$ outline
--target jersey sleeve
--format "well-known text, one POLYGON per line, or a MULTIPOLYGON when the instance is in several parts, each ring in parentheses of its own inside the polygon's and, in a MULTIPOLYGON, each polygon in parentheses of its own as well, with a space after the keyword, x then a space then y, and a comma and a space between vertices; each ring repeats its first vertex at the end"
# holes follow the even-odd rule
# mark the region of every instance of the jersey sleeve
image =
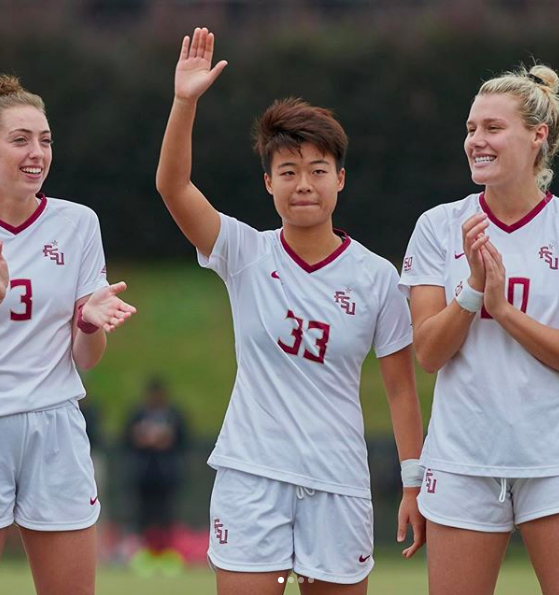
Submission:
POLYGON ((97 216, 92 210, 87 209, 87 218, 81 222, 79 232, 83 233, 83 248, 75 299, 76 301, 82 297, 86 296, 103 287, 108 285, 106 274, 106 266, 99 221, 97 216))
POLYGON ((398 273, 390 263, 388 271, 384 276, 385 280, 381 287, 379 295, 379 306, 373 339, 373 348, 378 359, 401 350, 412 343, 412 336, 411 317, 406 299, 398 289, 398 273))
POLYGON ((445 287, 445 252, 438 238, 442 234, 445 223, 441 222, 438 236, 436 232, 436 225, 425 212, 419 219, 409 242, 402 266, 402 272, 398 286, 405 296, 409 297, 410 287, 420 285, 432 285, 445 287))
POLYGON ((218 237, 209 258, 197 251, 199 266, 213 270, 225 281, 233 277, 246 267, 260 258, 269 248, 263 233, 236 219, 220 213, 221 224, 218 237))

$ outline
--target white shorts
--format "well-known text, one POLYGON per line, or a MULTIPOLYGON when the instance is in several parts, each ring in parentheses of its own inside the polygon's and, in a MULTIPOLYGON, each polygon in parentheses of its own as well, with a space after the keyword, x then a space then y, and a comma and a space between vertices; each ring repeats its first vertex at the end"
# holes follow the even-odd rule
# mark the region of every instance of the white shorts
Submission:
POLYGON ((499 478, 462 475, 427 469, 418 499, 419 511, 430 521, 447 526, 485 532, 510 532, 518 525, 529 521, 559 513, 559 477, 521 478, 499 478))
POLYGON ((75 401, 70 401, 59 407, 42 411, 0 416, 0 529, 15 523, 25 528, 42 531, 61 531, 87 528, 95 523, 100 513, 100 509, 84 418, 75 401))
POLYGON ((210 505, 210 542, 208 557, 215 567, 236 572, 267 572, 291 569, 302 576, 332 583, 351 584, 361 582, 373 569, 373 519, 372 502, 368 499, 310 490, 299 486, 227 468, 219 468, 217 473, 210 505))

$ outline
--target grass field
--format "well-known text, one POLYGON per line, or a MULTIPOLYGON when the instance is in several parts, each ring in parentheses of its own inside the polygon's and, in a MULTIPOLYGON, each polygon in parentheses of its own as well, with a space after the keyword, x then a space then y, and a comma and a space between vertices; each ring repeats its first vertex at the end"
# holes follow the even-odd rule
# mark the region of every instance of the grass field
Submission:
MULTIPOLYGON (((88 393, 99 407, 112 435, 119 432, 128 409, 138 398, 146 379, 155 372, 167 379, 179 405, 185 409, 196 432, 206 436, 215 436, 221 425, 235 376, 235 359, 230 308, 224 284, 214 273, 203 270, 193 263, 173 264, 166 263, 148 266, 109 266, 110 281, 126 280, 129 288, 124 297, 138 308, 137 316, 109 338, 109 346, 101 364, 85 376, 88 393)), ((389 414, 375 357, 370 355, 364 366, 362 381, 362 399, 366 430, 369 435, 385 436, 391 433, 389 414)), ((418 370, 418 386, 424 412, 424 421, 428 419, 434 378, 418 370)))
MULTIPOLYGON (((97 595, 120 595, 124 594, 143 595, 210 595, 215 593, 214 578, 209 570, 199 568, 187 570, 182 576, 173 578, 155 576, 147 578, 141 578, 124 569, 101 568, 98 574, 97 587, 97 595)), ((380 553, 377 557, 377 565, 370 577, 368 593, 372 595, 427 595, 427 582, 424 561, 420 558, 405 562, 395 556, 380 553)), ((499 579, 496 595, 537 595, 540 591, 534 574, 525 557, 515 555, 506 560, 499 579)), ((0 569, 0 593, 8 595, 30 595, 34 593, 31 577, 26 565, 20 561, 4 563, 0 569)), ((286 595, 293 595, 298 592, 297 584, 293 582, 287 584, 286 595)))

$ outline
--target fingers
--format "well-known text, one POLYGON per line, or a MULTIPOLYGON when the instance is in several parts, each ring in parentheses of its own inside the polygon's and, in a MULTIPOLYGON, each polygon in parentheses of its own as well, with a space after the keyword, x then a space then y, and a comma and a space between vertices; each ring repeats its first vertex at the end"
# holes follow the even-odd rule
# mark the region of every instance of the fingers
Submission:
POLYGON ((412 545, 402 551, 402 555, 406 558, 410 558, 424 545, 425 541, 425 523, 423 520, 418 522, 412 522, 413 533, 414 539, 412 545))
POLYGON ((203 49, 202 47, 203 53, 201 57, 211 62, 213 55, 215 39, 213 33, 209 33, 207 29, 203 29, 206 33, 205 43, 203 49))
POLYGON ((188 58, 189 52, 190 42, 190 38, 189 36, 185 36, 183 40, 183 41, 179 58, 179 60, 185 60, 188 58))

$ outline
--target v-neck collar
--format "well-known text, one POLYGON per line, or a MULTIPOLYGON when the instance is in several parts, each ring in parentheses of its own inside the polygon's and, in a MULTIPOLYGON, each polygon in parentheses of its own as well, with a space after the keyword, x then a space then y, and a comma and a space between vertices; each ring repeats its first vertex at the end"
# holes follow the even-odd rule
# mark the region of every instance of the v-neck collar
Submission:
POLYGON ((494 215, 487 203, 483 191, 479 197, 479 202, 482 209, 488 216, 489 220, 501 229, 507 233, 511 233, 523 227, 536 217, 545 207, 549 203, 553 197, 550 191, 547 191, 546 196, 529 212, 521 218, 521 219, 510 225, 504 223, 494 215))
POLYGON ((47 197, 42 193, 40 193, 35 196, 41 201, 33 213, 24 222, 17 226, 13 226, 10 224, 1 220, 0 221, 0 226, 15 235, 16 235, 23 231, 32 225, 41 215, 44 211, 47 205, 47 197))
POLYGON ((335 249, 329 256, 317 263, 311 265, 304 260, 290 247, 285 238, 283 228, 280 233, 280 238, 282 246, 295 263, 308 273, 312 273, 328 265, 340 256, 349 246, 351 242, 351 238, 343 230, 335 229, 333 230, 336 235, 340 236, 342 240, 342 244, 335 249))

